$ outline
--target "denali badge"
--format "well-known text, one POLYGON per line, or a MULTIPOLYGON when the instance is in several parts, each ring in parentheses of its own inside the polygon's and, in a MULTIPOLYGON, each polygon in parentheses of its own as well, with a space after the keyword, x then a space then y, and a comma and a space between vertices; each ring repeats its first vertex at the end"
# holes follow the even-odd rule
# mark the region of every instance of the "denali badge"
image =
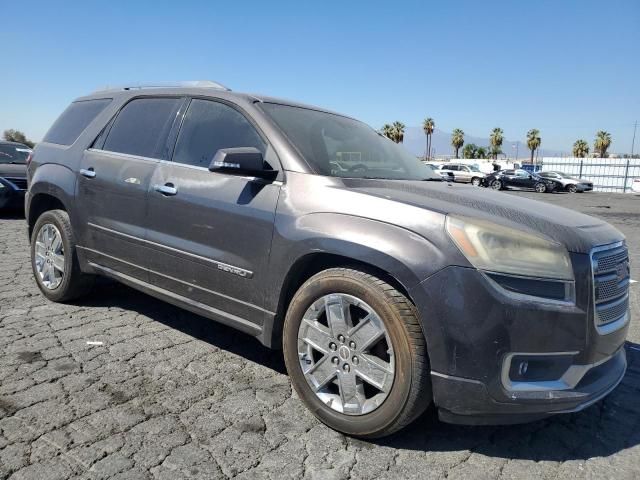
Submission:
POLYGON ((244 278, 252 278, 253 272, 236 267, 231 266, 226 264, 218 263, 217 265, 219 270, 220 270, 240 276, 244 278))

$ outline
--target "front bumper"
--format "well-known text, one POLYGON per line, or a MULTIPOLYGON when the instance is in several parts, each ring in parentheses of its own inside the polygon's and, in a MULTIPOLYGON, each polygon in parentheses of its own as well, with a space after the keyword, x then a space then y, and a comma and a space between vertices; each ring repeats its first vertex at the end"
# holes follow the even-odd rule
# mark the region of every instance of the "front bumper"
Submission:
MULTIPOLYGON (((493 424, 516 423, 542 418, 552 414, 580 410, 608 394, 621 380, 626 369, 626 358, 623 346, 628 328, 628 322, 606 335, 600 335, 595 328, 589 255, 572 254, 576 281, 575 299, 570 302, 539 299, 509 292, 475 269, 454 266, 443 269, 410 291, 420 311, 431 364, 434 402, 442 419, 450 422, 470 424, 493 424), (568 362, 561 368, 570 369, 572 381, 567 384, 549 378, 528 388, 525 381, 515 386, 505 379, 505 368, 509 376, 509 362, 518 356, 542 355, 554 359, 564 355, 568 362)), ((562 371, 555 376, 562 377, 562 371)))

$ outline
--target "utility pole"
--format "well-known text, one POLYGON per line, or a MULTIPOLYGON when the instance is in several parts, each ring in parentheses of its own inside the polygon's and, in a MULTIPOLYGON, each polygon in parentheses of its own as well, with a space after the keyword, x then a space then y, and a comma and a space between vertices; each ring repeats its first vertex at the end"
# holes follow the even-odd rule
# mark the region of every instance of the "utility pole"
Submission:
POLYGON ((634 152, 635 141, 636 131, 638 123, 637 120, 636 120, 634 124, 634 132, 632 141, 631 152, 631 158, 633 158, 634 152))

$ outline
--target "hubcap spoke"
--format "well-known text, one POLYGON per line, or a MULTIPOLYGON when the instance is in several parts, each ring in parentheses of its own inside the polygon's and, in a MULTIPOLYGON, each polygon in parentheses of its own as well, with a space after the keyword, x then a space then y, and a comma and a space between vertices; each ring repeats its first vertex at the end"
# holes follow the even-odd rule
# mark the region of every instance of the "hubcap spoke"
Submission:
POLYGON ((333 337, 336 337, 340 334, 344 334, 348 328, 347 324, 348 316, 349 318, 348 305, 343 300, 342 295, 328 295, 325 299, 325 305, 327 320, 333 337))
POLYGON ((393 371, 388 363, 374 356, 367 354, 359 354, 360 361, 356 371, 362 378, 380 390, 388 393, 393 379, 393 371))
POLYGON ((64 273, 65 264, 64 256, 60 254, 56 254, 52 255, 52 264, 59 272, 64 273))
POLYGON ((319 351, 325 353, 328 351, 329 345, 331 338, 330 333, 327 328, 315 321, 303 319, 301 327, 300 337, 302 341, 319 351))
POLYGON ((362 386, 357 384, 356 375, 353 373, 347 373, 341 372, 338 377, 339 381, 340 394, 343 405, 343 409, 344 413, 361 413, 361 397, 364 397, 364 392, 360 393, 359 390, 362 390, 362 386))
POLYGON ((313 365, 304 373, 314 380, 314 389, 316 392, 322 388, 335 378, 337 374, 337 370, 330 360, 329 356, 327 355, 313 365))
POLYGON ((360 322, 350 333, 350 337, 356 344, 359 350, 364 351, 385 335, 385 331, 377 326, 372 319, 372 313, 360 321, 360 322))

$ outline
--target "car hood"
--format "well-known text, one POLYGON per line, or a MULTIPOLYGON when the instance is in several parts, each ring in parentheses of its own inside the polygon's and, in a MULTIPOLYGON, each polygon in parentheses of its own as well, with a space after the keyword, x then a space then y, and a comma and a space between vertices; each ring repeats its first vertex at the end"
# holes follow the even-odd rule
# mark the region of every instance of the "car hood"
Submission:
POLYGON ((27 166, 26 164, 12 164, 0 163, 0 177, 19 178, 26 178, 26 174, 27 166))
POLYGON ((561 243, 570 251, 578 253, 588 253, 594 246, 607 244, 624 240, 624 236, 610 224, 593 217, 547 203, 487 189, 451 184, 446 182, 392 181, 383 180, 343 179, 344 186, 353 191, 382 198, 394 203, 404 204, 443 214, 480 218, 524 231, 544 236, 561 243))

